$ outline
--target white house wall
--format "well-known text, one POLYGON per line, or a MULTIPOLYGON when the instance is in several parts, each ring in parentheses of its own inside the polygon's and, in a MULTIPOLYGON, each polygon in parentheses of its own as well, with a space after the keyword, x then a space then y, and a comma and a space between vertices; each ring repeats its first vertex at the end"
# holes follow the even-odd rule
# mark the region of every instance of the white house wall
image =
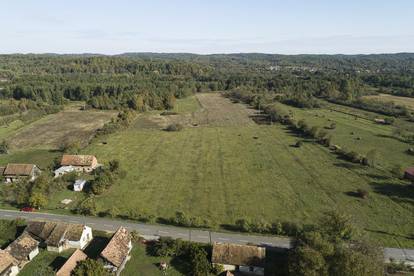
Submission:
POLYGON ((39 254, 39 249, 37 246, 36 249, 31 252, 30 251, 29 258, 30 261, 39 254))

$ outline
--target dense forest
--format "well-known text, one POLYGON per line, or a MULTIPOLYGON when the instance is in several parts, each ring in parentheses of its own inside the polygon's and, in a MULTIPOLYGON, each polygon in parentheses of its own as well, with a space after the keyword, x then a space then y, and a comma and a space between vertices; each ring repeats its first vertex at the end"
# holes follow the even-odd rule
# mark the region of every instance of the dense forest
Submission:
POLYGON ((384 107, 376 102, 359 99, 364 95, 379 93, 386 93, 414 97, 414 54, 354 55, 299 55, 293 56, 257 54, 204 55, 182 54, 128 53, 115 56, 94 55, 90 54, 80 55, 0 55, 0 96, 4 99, 24 100, 56 106, 62 105, 69 101, 86 101, 90 107, 102 109, 120 109, 129 108, 137 110, 152 109, 168 109, 173 107, 176 98, 181 98, 196 92, 207 91, 222 91, 238 89, 249 90, 253 93, 276 97, 285 103, 301 107, 318 107, 318 98, 377 111, 390 115, 405 115, 406 111, 394 106, 384 107))

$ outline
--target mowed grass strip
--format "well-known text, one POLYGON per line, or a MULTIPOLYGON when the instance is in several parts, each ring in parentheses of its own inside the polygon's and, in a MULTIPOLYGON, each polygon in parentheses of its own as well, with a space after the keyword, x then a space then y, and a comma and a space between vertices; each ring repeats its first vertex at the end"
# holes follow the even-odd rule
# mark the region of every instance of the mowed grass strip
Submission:
POLYGON ((241 127, 211 127, 188 129, 174 133, 152 130, 130 130, 118 133, 108 138, 107 145, 94 144, 87 149, 88 153, 96 154, 101 162, 118 158, 129 174, 96 201, 101 209, 117 206, 124 214, 131 210, 163 217, 173 216, 176 211, 182 211, 189 215, 202 217, 218 223, 234 223, 235 219, 243 218, 272 221, 277 219, 305 223, 313 223, 325 211, 334 209, 350 213, 360 227, 375 231, 372 235, 388 245, 398 246, 396 239, 402 244, 414 244, 408 237, 414 227, 412 202, 402 200, 398 196, 393 198, 380 187, 403 188, 402 184, 383 176, 376 170, 364 167, 354 166, 339 159, 323 147, 307 142, 300 148, 291 147, 298 140, 281 126, 261 126, 256 125, 241 127), (360 188, 370 192, 370 199, 361 200, 346 194, 360 188))

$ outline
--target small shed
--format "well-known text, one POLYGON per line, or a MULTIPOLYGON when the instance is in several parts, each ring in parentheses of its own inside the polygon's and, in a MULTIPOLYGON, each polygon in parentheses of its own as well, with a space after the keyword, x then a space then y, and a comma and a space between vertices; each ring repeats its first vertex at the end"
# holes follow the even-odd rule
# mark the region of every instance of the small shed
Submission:
POLYGON ((77 179, 73 185, 73 190, 78 192, 83 190, 84 187, 86 183, 86 180, 80 179, 78 181, 77 179))
POLYGON ((409 180, 414 181, 414 167, 411 167, 407 168, 404 172, 404 178, 409 180))

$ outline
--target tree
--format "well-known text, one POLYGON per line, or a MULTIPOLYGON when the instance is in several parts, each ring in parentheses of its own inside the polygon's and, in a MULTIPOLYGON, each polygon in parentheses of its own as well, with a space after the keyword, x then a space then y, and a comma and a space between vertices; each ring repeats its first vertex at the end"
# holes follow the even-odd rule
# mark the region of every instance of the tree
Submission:
POLYGON ((85 200, 78 206, 77 210, 78 212, 79 213, 83 215, 89 215, 93 216, 97 214, 97 207, 95 201, 91 198, 89 198, 85 200))
POLYGON ((118 171, 120 168, 120 161, 118 159, 114 159, 114 160, 109 161, 109 170, 114 173, 118 172, 118 171))
POLYGON ((358 242, 350 245, 343 245, 338 247, 331 261, 330 272, 331 275, 356 276, 363 276, 367 275, 374 276, 382 276, 384 272, 383 257, 382 249, 365 242, 358 242))
POLYGON ((39 209, 47 205, 48 201, 47 197, 43 194, 39 192, 35 192, 30 196, 29 201, 30 206, 34 207, 39 209))
POLYGON ((351 217, 345 214, 336 211, 326 212, 324 217, 320 221, 319 226, 322 232, 329 240, 334 241, 349 240, 356 234, 356 230, 353 226, 351 222, 351 217))
POLYGON ((326 262, 322 254, 309 246, 305 245, 301 245, 296 248, 292 252, 289 257, 289 274, 297 276, 323 276, 328 275, 328 270, 326 262))
POLYGON ((192 244, 190 245, 189 254, 191 269, 191 275, 198 276, 206 276, 208 275, 212 268, 210 263, 207 257, 207 253, 204 249, 197 245, 192 244))
POLYGON ((9 145, 7 141, 5 140, 3 140, 0 144, 0 154, 8 154, 9 150, 9 145))
POLYGON ((52 267, 51 267, 44 263, 40 262, 36 267, 35 266, 31 272, 30 270, 30 275, 35 276, 54 276, 55 274, 54 269, 53 271, 52 267))
POLYGON ((94 260, 95 259, 85 259, 87 260, 80 261, 72 273, 73 276, 109 276, 110 274, 106 271, 102 262, 94 260))

